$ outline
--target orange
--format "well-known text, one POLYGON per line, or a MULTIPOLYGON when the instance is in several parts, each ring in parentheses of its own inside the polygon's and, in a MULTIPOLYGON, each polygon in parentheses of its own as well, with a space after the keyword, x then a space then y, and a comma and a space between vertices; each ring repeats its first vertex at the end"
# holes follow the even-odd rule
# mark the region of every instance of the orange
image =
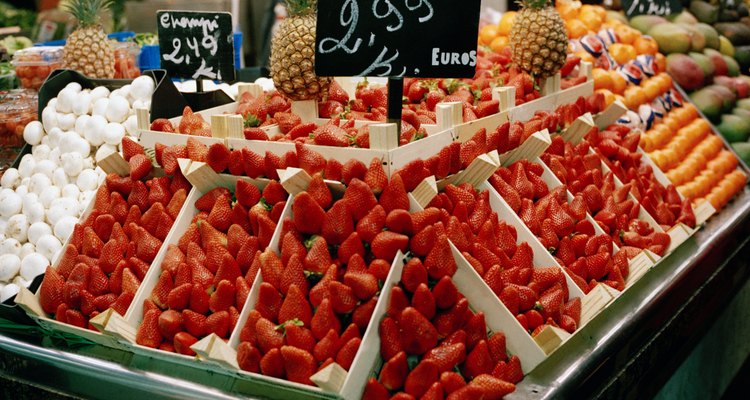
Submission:
POLYGON ((656 67, 656 72, 666 72, 666 57, 662 54, 657 52, 654 56, 654 60, 656 67))
POLYGON ((652 101, 661 94, 661 90, 659 82, 653 80, 652 78, 648 80, 642 81, 641 85, 645 92, 648 100, 650 102, 652 101))
POLYGON ((481 44, 489 45, 494 38, 498 36, 498 29, 499 31, 498 25, 489 24, 480 28, 479 36, 481 44))
POLYGON ((635 30, 635 29, 623 24, 624 25, 619 25, 614 28, 615 32, 619 39, 620 43, 627 44, 633 44, 637 37, 641 36, 639 31, 635 30))
POLYGON ((490 44, 490 48, 496 53, 500 53, 503 49, 509 45, 509 40, 507 36, 505 36, 501 35, 496 37, 492 40, 490 44))
POLYGON ((597 93, 601 93, 604 95, 605 103, 607 107, 613 103, 616 99, 614 93, 611 91, 607 89, 600 89, 596 90, 597 93))
POLYGON ((581 6, 580 13, 592 13, 598 17, 603 22, 606 18, 606 11, 604 7, 594 5, 586 4, 581 6))
POLYGON ((588 33, 588 27, 581 21, 577 19, 565 20, 566 29, 570 38, 574 39, 582 37, 588 33))
POLYGON ((596 68, 592 71, 594 82, 594 86, 595 90, 604 89, 609 90, 613 88, 614 84, 611 76, 608 71, 600 68, 596 68))
POLYGON ((615 71, 609 71, 613 82, 613 86, 612 91, 616 94, 623 94, 628 85, 627 81, 623 75, 615 71))
POLYGON ((646 103, 646 95, 642 88, 638 86, 630 86, 624 91, 625 102, 629 109, 634 110, 638 108, 642 104, 646 103))
POLYGON ((635 49, 632 45, 619 43, 615 43, 610 45, 608 49, 610 55, 618 64, 622 65, 636 58, 637 54, 635 49))
POLYGON ((590 30, 595 32, 599 30, 601 26, 603 20, 597 15, 592 12, 586 13, 582 12, 579 15, 579 20, 582 21, 585 26, 590 30))
POLYGON ((509 35, 513 25, 517 12, 513 11, 506 11, 502 16, 499 22, 498 29, 498 34, 507 36, 509 35))
POLYGON ((563 20, 571 20, 577 18, 579 10, 581 5, 580 2, 562 2, 558 1, 556 4, 556 8, 558 12, 563 20))
POLYGON ((640 55, 645 54, 652 55, 656 55, 658 52, 658 45, 656 41, 652 37, 644 36, 639 36, 634 40, 633 45, 636 51, 640 55))

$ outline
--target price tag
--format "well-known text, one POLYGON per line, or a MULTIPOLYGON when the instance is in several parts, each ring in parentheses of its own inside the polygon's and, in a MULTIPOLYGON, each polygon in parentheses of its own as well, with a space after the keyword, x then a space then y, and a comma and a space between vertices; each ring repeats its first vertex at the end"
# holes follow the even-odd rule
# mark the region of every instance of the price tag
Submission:
POLYGON ((166 70, 170 76, 175 77, 194 79, 206 79, 224 81, 233 81, 235 77, 233 35, 231 14, 226 12, 203 12, 160 10, 157 14, 157 25, 162 68, 166 70))
POLYGON ((621 0, 622 8, 628 18, 629 17, 640 15, 652 15, 665 16, 681 12, 683 7, 680 0, 621 0))
POLYGON ((315 73, 321 76, 446 77, 464 78, 473 77, 475 73, 480 0, 319 0, 316 38, 315 73))

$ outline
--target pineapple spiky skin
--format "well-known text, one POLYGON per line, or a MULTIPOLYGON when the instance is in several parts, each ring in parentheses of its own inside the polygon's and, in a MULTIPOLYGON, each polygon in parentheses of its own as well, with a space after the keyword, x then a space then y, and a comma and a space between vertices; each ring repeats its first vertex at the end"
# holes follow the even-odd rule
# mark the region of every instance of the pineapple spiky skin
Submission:
POLYGON ((288 9, 290 14, 280 25, 278 30, 272 38, 270 64, 271 69, 270 73, 276 88, 292 100, 317 100, 327 91, 332 78, 316 76, 314 68, 316 27, 316 2, 308 0, 287 0, 288 9))
POLYGON ((97 20, 99 12, 110 7, 111 0, 70 0, 65 9, 78 20, 78 27, 68 36, 64 51, 63 61, 66 68, 76 70, 91 78, 104 78, 111 79, 114 75, 114 49, 107 37, 102 27, 97 20))
POLYGON ((554 7, 546 0, 523 0, 521 9, 516 16, 510 34, 510 42, 512 53, 512 62, 535 77, 546 78, 555 74, 565 64, 568 45, 568 37, 564 22, 554 7))

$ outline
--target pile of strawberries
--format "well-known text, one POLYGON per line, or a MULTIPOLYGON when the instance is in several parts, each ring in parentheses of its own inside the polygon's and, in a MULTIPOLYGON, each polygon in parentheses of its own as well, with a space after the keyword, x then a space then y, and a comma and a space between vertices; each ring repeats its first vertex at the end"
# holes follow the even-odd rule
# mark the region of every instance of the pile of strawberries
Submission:
POLYGON ((616 176, 624 183, 632 183, 631 193, 666 231, 679 222, 693 228, 696 224, 695 216, 689 199, 681 199, 674 185, 663 186, 654 176, 653 169, 642 161, 642 153, 636 152, 640 141, 640 132, 632 130, 624 125, 616 124, 608 127, 603 131, 594 130, 587 135, 586 139, 616 176))
MULTIPOLYGON (((434 399, 489 398, 498 399, 515 390, 515 384, 523 378, 520 361, 516 355, 508 359, 505 334, 499 331, 489 336, 484 313, 470 311, 468 301, 453 283, 452 275, 457 269, 449 249, 443 265, 433 265, 429 255, 422 260, 416 257, 409 258, 403 269, 401 283, 392 288, 385 318, 380 323, 380 353, 384 362, 377 379, 371 377, 365 388, 363 399, 389 399, 393 393, 411 398, 434 399)), ((445 238, 433 244, 435 248, 449 245, 445 238)))
MULTIPOLYGON (((469 183, 457 186, 449 185, 436 197, 424 213, 435 213, 437 207, 441 220, 434 225, 436 231, 445 230, 449 239, 526 330, 535 335, 547 325, 560 327, 572 333, 580 323, 580 299, 570 299, 564 274, 559 267, 534 267, 533 262, 534 255, 531 246, 525 242, 517 243, 517 233, 514 227, 498 219, 497 213, 490 208, 489 191, 477 192, 469 183)), ((415 243, 422 243, 422 234, 417 234, 412 241, 412 252, 419 253, 415 251, 415 243)))
POLYGON ((93 209, 83 222, 75 225, 74 230, 56 268, 48 267, 39 292, 40 303, 44 311, 50 314, 58 321, 83 328, 89 328, 88 320, 111 307, 122 316, 126 312, 137 290, 181 209, 191 185, 181 176, 173 179, 168 176, 149 178, 152 171, 151 161, 145 154, 142 147, 126 138, 123 142, 124 155, 130 166, 130 176, 108 175, 96 193, 93 209))
POLYGON ((380 163, 374 161, 362 180, 353 178, 341 198, 336 199, 320 174, 315 175, 306 190, 294 196, 292 206, 293 218, 283 222, 279 256, 271 248, 261 255, 260 270, 262 281, 257 302, 241 331, 237 357, 241 369, 304 384, 312 384, 309 377, 334 361, 346 370, 350 368, 376 305, 382 283, 386 278, 397 252, 407 250, 414 226, 408 210, 409 202, 402 180, 397 177, 389 181, 380 163))
POLYGON ((269 181, 262 192, 254 185, 242 180, 237 180, 233 201, 231 191, 222 187, 216 188, 201 196, 194 205, 199 211, 186 231, 180 238, 177 246, 170 245, 161 265, 159 279, 150 296, 144 303, 143 320, 137 332, 136 342, 141 345, 186 355, 195 355, 190 346, 211 332, 226 340, 233 330, 259 268, 262 250, 269 245, 288 195, 277 181, 269 181))
POLYGON ((183 115, 181 120, 176 128, 167 118, 159 118, 154 120, 150 126, 150 130, 171 133, 177 133, 196 136, 211 137, 212 133, 210 128, 210 124, 199 114, 194 113, 190 107, 186 106, 183 110, 183 115))
MULTIPOLYGON (((633 185, 632 181, 616 189, 612 172, 603 173, 599 156, 590 152, 588 142, 584 141, 574 146, 572 144, 563 142, 561 138, 554 138, 552 144, 542 156, 542 160, 548 165, 550 169, 570 190, 574 194, 582 194, 588 211, 604 232, 610 235, 616 245, 650 250, 658 255, 663 255, 669 246, 670 238, 668 234, 657 231, 645 221, 639 219, 640 204, 628 197, 633 185)), ((638 251, 629 251, 630 258, 638 251)))

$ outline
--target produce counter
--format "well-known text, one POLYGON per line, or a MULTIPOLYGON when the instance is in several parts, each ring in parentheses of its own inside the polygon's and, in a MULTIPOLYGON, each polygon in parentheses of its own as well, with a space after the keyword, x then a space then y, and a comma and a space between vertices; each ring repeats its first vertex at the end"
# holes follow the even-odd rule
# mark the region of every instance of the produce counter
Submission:
MULTIPOLYGON (((750 233, 750 190, 746 189, 724 210, 709 221, 705 227, 654 268, 519 383, 515 392, 506 397, 510 399, 541 398, 641 398, 653 396, 673 373, 747 280, 750 233)), ((68 398, 60 393, 83 397, 134 398, 141 396, 152 398, 226 398, 271 393, 282 398, 300 398, 300 394, 251 380, 227 371, 168 363, 149 357, 94 345, 67 346, 61 339, 15 332, 5 327, 0 334, 0 363, 3 367, 0 375, 7 395, 26 392, 27 387, 48 392, 49 396, 68 398)))

